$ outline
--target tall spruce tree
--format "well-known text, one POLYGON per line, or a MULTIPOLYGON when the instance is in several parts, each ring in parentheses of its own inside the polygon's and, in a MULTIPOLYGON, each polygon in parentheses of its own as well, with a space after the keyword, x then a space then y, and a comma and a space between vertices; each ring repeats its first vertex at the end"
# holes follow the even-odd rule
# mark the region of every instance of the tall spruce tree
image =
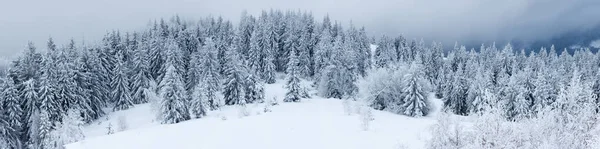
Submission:
POLYGON ((225 67, 225 83, 222 85, 224 86, 223 93, 226 105, 230 105, 243 104, 248 103, 244 97, 245 93, 245 88, 247 84, 245 83, 245 79, 247 75, 245 70, 243 66, 239 64, 239 57, 237 53, 233 47, 228 52, 228 61, 225 67))
POLYGON ((7 129, 13 130, 12 135, 19 137, 12 137, 8 138, 9 144, 11 144, 11 148, 18 148, 22 143, 21 139, 22 125, 24 124, 23 120, 24 112, 21 107, 21 103, 19 93, 17 87, 12 80, 8 80, 4 86, 2 93, 1 105, 4 106, 2 113, 6 116, 6 120, 8 124, 7 129))
POLYGON ((403 107, 404 111, 403 114, 410 116, 417 117, 426 116, 429 112, 431 108, 428 99, 427 100, 428 83, 424 77, 423 71, 420 65, 413 61, 409 69, 409 73, 405 76, 405 82, 403 90, 404 94, 403 101, 403 107))
POLYGON ((188 109, 186 94, 181 80, 181 76, 177 72, 174 66, 173 67, 171 63, 167 63, 165 76, 159 85, 161 86, 160 93, 161 97, 163 98, 160 104, 161 122, 163 124, 172 124, 177 123, 191 119, 188 109))
POLYGON ((201 62, 199 70, 203 70, 200 74, 200 78, 199 85, 202 86, 205 98, 207 99, 203 100, 208 102, 207 104, 210 110, 216 110, 222 105, 221 100, 217 97, 217 93, 220 89, 220 79, 219 81, 220 76, 218 68, 219 63, 218 62, 215 44, 213 43, 211 39, 207 39, 206 44, 200 51, 202 54, 201 62))
POLYGON ((122 55, 121 53, 117 53, 117 64, 113 72, 114 75, 112 79, 111 86, 112 89, 111 96, 115 101, 113 110, 116 111, 128 109, 132 107, 133 107, 133 101, 132 101, 128 78, 129 78, 126 74, 126 68, 123 61, 122 60, 122 55))
POLYGON ((299 67, 299 61, 297 58, 296 54, 293 50, 290 54, 287 69, 286 88, 287 90, 286 95, 284 99, 284 102, 299 102, 301 97, 300 94, 300 85, 299 72, 300 74, 299 67))

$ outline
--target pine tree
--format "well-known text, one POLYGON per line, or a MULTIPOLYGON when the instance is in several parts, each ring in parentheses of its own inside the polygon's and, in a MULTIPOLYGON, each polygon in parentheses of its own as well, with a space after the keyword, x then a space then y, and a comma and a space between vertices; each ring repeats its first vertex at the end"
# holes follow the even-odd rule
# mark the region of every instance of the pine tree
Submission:
POLYGON ((113 89, 112 93, 112 97, 115 101, 115 105, 113 109, 115 111, 124 110, 133 107, 133 102, 131 96, 130 88, 128 84, 128 76, 126 76, 126 72, 124 63, 122 60, 122 55, 118 52, 117 59, 117 64, 115 68, 113 73, 114 75, 112 79, 111 86, 113 89))
POLYGON ((397 58, 396 54, 394 54, 394 51, 393 46, 390 40, 387 36, 383 36, 380 40, 380 41, 376 49, 374 54, 375 64, 377 68, 381 68, 386 66, 394 62, 397 58))
POLYGON ((264 101, 265 95, 263 83, 259 81, 257 77, 256 76, 252 74, 248 74, 246 77, 244 84, 245 82, 245 94, 244 98, 246 99, 247 103, 263 103, 264 101))
POLYGON ((265 61, 266 63, 265 57, 263 57, 264 53, 263 54, 264 50, 268 50, 264 47, 264 41, 261 40, 265 37, 263 37, 262 31, 258 30, 254 30, 251 37, 250 38, 250 42, 248 54, 249 54, 248 65, 249 68, 254 71, 258 74, 264 74, 265 72, 265 68, 263 68, 265 61))
POLYGON ((47 116, 47 120, 50 125, 60 120, 60 109, 59 104, 56 93, 57 87, 56 89, 57 84, 56 80, 54 76, 56 75, 54 64, 50 54, 44 58, 44 63, 45 63, 42 75, 40 79, 41 80, 40 84, 40 88, 38 92, 39 97, 40 101, 40 111, 45 114, 41 116, 47 116))
POLYGON ((80 64, 78 67, 78 72, 86 74, 85 77, 80 79, 78 83, 88 95, 86 98, 91 102, 88 104, 90 108, 84 112, 89 113, 89 115, 83 117, 85 122, 90 122, 106 114, 103 109, 107 106, 107 103, 110 97, 110 90, 109 88, 110 84, 108 75, 101 65, 99 58, 97 56, 96 49, 93 48, 89 49, 84 49, 82 55, 79 60, 80 64))
POLYGON ((467 86, 466 81, 464 77, 463 70, 462 66, 459 66, 457 70, 459 71, 453 73, 451 79, 451 84, 446 87, 448 87, 447 91, 449 92, 444 95, 444 105, 446 109, 451 111, 453 113, 462 115, 466 115, 467 113, 466 94, 467 96, 466 84, 467 86))
POLYGON ((314 69, 313 67, 316 76, 319 77, 324 70, 328 63, 329 58, 331 49, 333 48, 333 40, 328 29, 324 29, 326 30, 323 30, 320 36, 320 38, 316 48, 314 52, 314 59, 313 57, 314 65, 314 69))
POLYGON ((191 113, 194 118, 200 118, 204 116, 206 116, 206 102, 205 98, 207 98, 205 94, 205 92, 202 86, 200 85, 196 85, 193 90, 194 90, 192 96, 190 103, 190 107, 191 113))
POLYGON ((43 149, 48 148, 52 148, 50 143, 52 139, 51 133, 54 128, 53 123, 50 116, 46 111, 42 110, 40 110, 39 117, 40 115, 39 134, 39 144, 37 144, 37 146, 34 144, 33 143, 34 148, 38 148, 43 149))
POLYGON ((202 55, 201 62, 199 70, 204 70, 200 74, 199 85, 201 85, 204 91, 203 95, 205 96, 207 103, 203 104, 207 104, 210 110, 215 110, 219 108, 222 103, 220 99, 216 95, 220 88, 220 79, 219 81, 220 76, 218 68, 218 61, 216 52, 217 52, 211 39, 207 39, 206 44, 201 51, 202 55))
POLYGON ((413 62, 410 67, 409 72, 405 78, 406 78, 403 90, 404 94, 403 100, 404 104, 403 106, 404 111, 403 114, 410 116, 417 117, 426 116, 429 112, 431 108, 429 103, 427 97, 426 91, 428 91, 428 86, 423 73, 420 65, 413 62))
POLYGON ((246 77, 246 73, 243 68, 239 63, 237 54, 234 49, 230 49, 228 53, 228 62, 225 66, 225 80, 223 92, 224 97, 226 105, 230 105, 243 104, 247 103, 244 97, 245 93, 245 82, 244 78, 246 77))
POLYGON ((299 102, 300 100, 300 84, 299 73, 298 64, 299 62, 296 55, 294 51, 293 50, 290 54, 287 68, 288 68, 287 72, 286 87, 287 90, 286 95, 284 99, 284 102, 299 102))
POLYGON ((149 71, 149 66, 147 63, 149 59, 148 60, 147 51, 148 47, 149 47, 147 42, 143 42, 142 48, 140 48, 135 51, 134 60, 133 59, 134 65, 133 70, 131 70, 133 73, 133 79, 131 87, 133 104, 137 104, 146 103, 150 100, 144 95, 147 93, 143 92, 148 88, 149 88, 149 82, 151 78, 151 75, 149 71))
POLYGON ((160 109, 161 116, 161 124, 172 124, 177 123, 191 119, 188 109, 185 94, 186 94, 181 80, 181 76, 177 72, 174 66, 169 63, 165 63, 167 64, 166 68, 167 68, 166 74, 160 84, 161 87, 160 92, 162 98, 160 109))
POLYGON ((39 147, 41 143, 41 124, 44 122, 41 122, 40 111, 37 109, 39 108, 34 108, 34 109, 30 114, 30 116, 27 122, 28 122, 28 130, 26 131, 28 136, 27 140, 26 145, 28 148, 39 148, 39 147))
POLYGON ((164 44, 164 38, 160 37, 157 32, 152 32, 151 31, 152 35, 149 40, 150 44, 149 50, 150 62, 149 70, 153 79, 158 82, 160 80, 161 70, 165 62, 164 53, 163 54, 164 44))
POLYGON ((263 80, 268 84, 272 84, 276 82, 275 66, 273 62, 274 59, 272 54, 268 54, 265 61, 266 63, 263 80))
MULTIPOLYGON (((12 80, 8 80, 2 92, 2 102, 0 102, 4 107, 2 111, 3 115, 6 116, 6 120, 9 125, 4 129, 9 129, 13 131, 11 135, 17 136, 21 136, 21 128, 23 124, 22 119, 23 121, 24 112, 21 108, 20 98, 17 87, 12 80)), ((8 141, 12 148, 17 148, 22 142, 19 137, 10 137, 8 141)))
POLYGON ((23 126, 24 132, 23 136, 25 136, 23 142, 28 145, 32 144, 31 142, 39 143, 38 139, 36 139, 38 132, 37 132, 39 120, 39 103, 40 101, 37 93, 35 80, 30 80, 23 83, 24 88, 20 95, 23 99, 25 103, 25 107, 29 107, 26 109, 24 109, 24 121, 26 125, 23 126))

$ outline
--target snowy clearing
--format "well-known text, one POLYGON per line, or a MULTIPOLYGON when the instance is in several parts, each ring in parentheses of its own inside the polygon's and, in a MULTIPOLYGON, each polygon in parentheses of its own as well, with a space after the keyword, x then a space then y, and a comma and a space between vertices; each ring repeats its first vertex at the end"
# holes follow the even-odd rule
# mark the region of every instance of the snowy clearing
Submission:
MULTIPOLYGON (((258 148, 265 149, 304 149, 309 148, 314 149, 351 148, 362 149, 366 148, 393 149, 403 146, 410 148, 424 148, 426 140, 430 138, 429 127, 437 121, 431 116, 420 118, 414 118, 381 111, 373 111, 374 120, 369 124, 369 130, 365 131, 361 128, 360 116, 355 111, 350 115, 345 114, 342 100, 332 99, 313 98, 304 100, 299 103, 287 103, 279 102, 279 105, 272 107, 272 112, 263 113, 264 104, 255 104, 247 106, 252 111, 249 117, 238 117, 238 108, 233 106, 224 107, 222 110, 210 112, 208 117, 170 125, 161 125, 152 121, 153 116, 148 105, 139 105, 132 109, 120 112, 111 113, 109 121, 116 127, 119 115, 127 115, 129 130, 106 135, 108 122, 95 123, 85 128, 87 139, 66 146, 69 149, 130 149, 134 148, 153 149, 175 148, 180 149, 195 149, 199 148, 214 149, 258 148)), ((266 100, 275 97, 281 99, 285 91, 280 81, 275 84, 266 86, 266 100)), ((440 101, 434 100, 434 105, 440 108, 440 101)), ((356 107, 357 103, 351 102, 352 107, 356 107)))

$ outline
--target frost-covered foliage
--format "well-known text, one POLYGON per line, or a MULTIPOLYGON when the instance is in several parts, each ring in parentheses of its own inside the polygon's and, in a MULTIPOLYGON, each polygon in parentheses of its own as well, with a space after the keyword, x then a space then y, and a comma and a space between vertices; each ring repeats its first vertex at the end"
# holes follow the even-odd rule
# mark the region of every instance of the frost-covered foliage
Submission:
POLYGON ((367 76, 358 81, 359 91, 360 97, 365 99, 370 106, 379 110, 384 110, 405 115, 418 117, 427 115, 431 109, 428 97, 429 91, 429 82, 425 80, 421 65, 415 63, 410 65, 402 64, 395 64, 391 67, 378 68, 367 71, 367 76))
POLYGON ((356 108, 358 112, 360 121, 360 125, 363 131, 364 130, 369 130, 371 123, 374 119, 373 113, 372 112, 372 108, 360 101, 358 105, 356 105, 356 108))
POLYGON ((385 110, 400 113, 399 105, 401 105, 402 89, 403 80, 403 76, 405 76, 405 71, 398 71, 407 69, 407 65, 397 65, 393 68, 381 68, 369 70, 366 77, 359 79, 357 85, 359 88, 359 94, 361 98, 365 99, 370 106, 378 110, 385 110))
POLYGON ((450 114, 444 113, 439 114, 437 119, 438 119, 437 123, 433 125, 431 129, 432 137, 428 142, 427 147, 429 149, 454 148, 458 149, 459 148, 463 148, 469 144, 468 140, 472 140, 469 138, 470 134, 465 133, 465 128, 459 123, 457 119, 453 118, 450 114))
MULTIPOLYGON (((469 136, 459 140, 455 135, 447 135, 449 127, 441 127, 445 125, 465 125, 453 120, 449 124, 441 121, 434 128, 432 132, 433 137, 429 143, 430 148, 457 148, 457 144, 447 142, 459 142, 463 148, 476 149, 484 148, 489 149, 520 148, 529 148, 533 149, 544 148, 552 149, 573 148, 590 149, 599 147, 595 143, 598 136, 597 114, 595 114, 595 108, 597 105, 590 101, 591 92, 585 93, 586 89, 577 84, 577 79, 573 79, 568 87, 562 90, 557 99, 561 102, 557 102, 550 107, 546 108, 538 113, 535 117, 527 119, 522 119, 518 121, 510 121, 506 119, 503 106, 491 106, 499 104, 490 101, 488 105, 484 107, 478 116, 473 116, 474 122, 471 129, 462 129, 458 133, 469 136)), ((442 119, 452 119, 452 115, 442 115, 442 119)), ((486 94, 485 98, 495 98, 486 94)))
POLYGON ((124 131, 128 129, 129 127, 129 125, 127 121, 127 117, 124 115, 120 115, 117 120, 118 120, 118 129, 116 130, 120 131, 124 131))
POLYGON ((76 142, 84 139, 85 138, 83 130, 83 121, 80 116, 80 112, 76 110, 69 110, 63 119, 61 123, 55 123, 55 130, 51 131, 48 135, 48 137, 44 137, 43 146, 42 148, 47 149, 65 149, 64 145, 76 142))

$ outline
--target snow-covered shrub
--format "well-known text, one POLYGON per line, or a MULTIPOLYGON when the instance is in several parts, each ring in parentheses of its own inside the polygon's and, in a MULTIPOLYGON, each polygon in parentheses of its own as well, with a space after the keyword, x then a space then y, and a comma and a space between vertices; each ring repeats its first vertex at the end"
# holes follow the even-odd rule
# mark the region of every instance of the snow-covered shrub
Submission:
POLYGON ((118 131, 124 131, 128 129, 129 128, 128 123, 126 117, 127 116, 121 115, 118 118, 118 122, 117 120, 118 126, 118 131))
POLYGON ((84 139, 85 137, 83 133, 83 121, 78 110, 69 110, 62 120, 62 123, 58 122, 55 123, 55 129, 50 132, 47 137, 45 137, 42 143, 44 148, 53 149, 63 149, 64 145, 76 142, 84 139))
POLYGON ((367 76, 357 81, 357 85, 359 89, 359 97, 364 99, 370 106, 378 110, 383 110, 410 116, 426 116, 431 108, 427 96, 428 92, 430 91, 428 81, 425 80, 421 65, 414 63, 409 66, 403 63, 399 63, 388 67, 378 68, 367 71, 367 76))
POLYGON ((106 126, 107 131, 107 135, 115 134, 114 133, 114 129, 111 122, 110 121, 107 127, 106 126))
MULTIPOLYGON (((398 85, 402 83, 402 77, 405 73, 402 71, 398 71, 393 68, 378 68, 367 71, 367 76, 363 78, 358 80, 357 85, 359 89, 359 97, 364 99, 370 106, 378 110, 384 110, 396 112, 394 108, 400 105, 401 98, 402 88, 398 85)), ((407 68, 402 65, 396 68, 401 69, 407 68)))
POLYGON ((264 108, 263 112, 272 112, 271 108, 273 108, 271 107, 278 104, 277 101, 276 97, 275 97, 271 99, 268 99, 264 105, 265 105, 264 108))
MULTIPOLYGON (((494 102, 485 102, 481 105, 481 109, 478 114, 473 116, 475 122, 472 129, 465 129, 458 131, 448 126, 459 126, 459 122, 444 120, 449 119, 450 115, 442 115, 441 119, 438 124, 434 125, 432 133, 433 138, 428 145, 431 148, 455 148, 462 147, 470 149, 502 149, 506 148, 555 149, 573 148, 584 149, 588 149, 597 148, 598 128, 598 117, 595 110, 598 105, 595 103, 589 86, 578 82, 577 77, 572 77, 574 78, 569 85, 561 89, 558 95, 556 102, 540 111, 533 117, 515 121, 506 119, 505 110, 506 108, 501 104, 494 102), (466 134, 473 138, 465 139, 469 142, 462 141, 461 146, 457 146, 452 140, 457 140, 456 134, 466 134)), ((496 98, 487 94, 482 100, 487 101, 496 98)))
POLYGON ((342 101, 342 105, 344 110, 344 113, 347 115, 351 115, 353 111, 352 112, 353 107, 351 102, 353 102, 346 98, 341 100, 344 100, 342 101))
POLYGON ((244 101, 243 99, 240 104, 238 106, 238 115, 241 119, 241 117, 245 117, 250 115, 250 112, 247 106, 244 101))
POLYGON ((371 121, 374 120, 371 107, 366 106, 368 105, 361 104, 356 107, 360 107, 357 109, 360 109, 359 113, 359 117, 361 122, 361 128, 365 131, 369 129, 371 121))
POLYGON ((145 98, 146 97, 147 97, 149 101, 151 111, 149 111, 155 115, 155 120, 161 121, 160 120, 160 118, 161 116, 159 111, 160 109, 161 98, 158 96, 157 91, 157 84, 155 81, 151 80, 149 82, 149 88, 144 89, 145 98))
POLYGON ((457 120, 451 117, 450 114, 444 113, 440 113, 437 123, 432 126, 431 130, 432 134, 432 138, 428 141, 427 148, 432 149, 457 149, 462 148, 469 144, 469 140, 471 140, 463 127, 459 124, 457 120))
POLYGON ((520 142, 515 134, 516 132, 512 130, 512 127, 504 117, 500 106, 493 108, 486 108, 485 110, 486 112, 481 114, 480 116, 476 118, 475 123, 473 127, 472 132, 474 138, 472 140, 473 142, 469 144, 468 148, 483 148, 487 149, 498 148, 515 148, 512 143, 520 142))

